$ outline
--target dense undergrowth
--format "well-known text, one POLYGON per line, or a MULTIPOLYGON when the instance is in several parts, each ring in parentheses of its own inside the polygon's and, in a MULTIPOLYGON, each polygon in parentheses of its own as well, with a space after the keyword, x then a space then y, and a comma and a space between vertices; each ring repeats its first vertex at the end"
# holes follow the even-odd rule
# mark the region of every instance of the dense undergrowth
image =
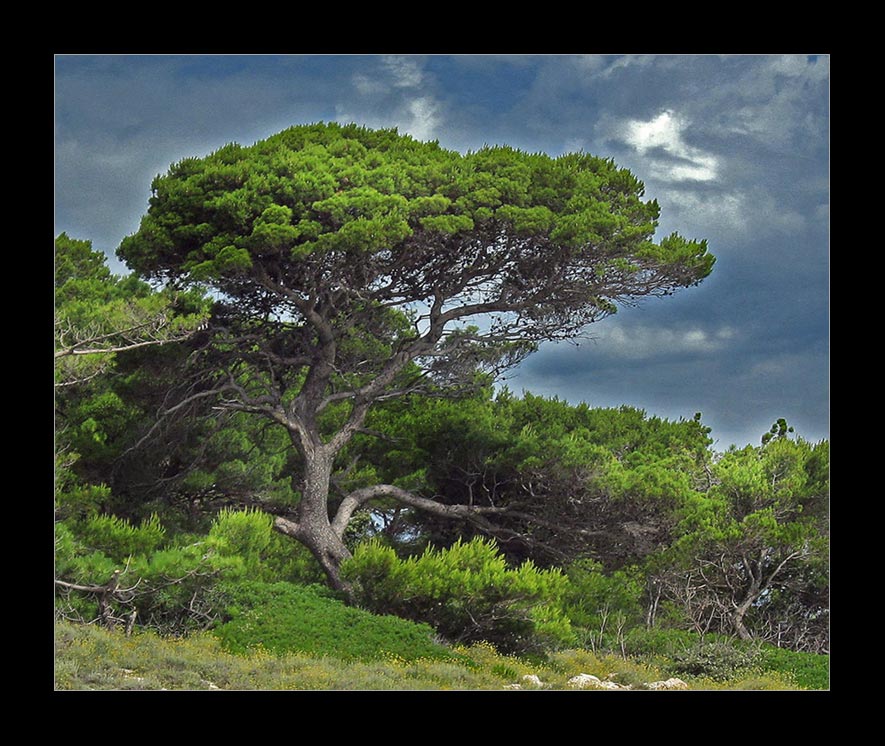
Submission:
MULTIPOLYGON (((639 688, 677 676, 694 689, 828 689, 828 656, 789 651, 712 634, 702 636, 674 627, 645 628, 631 599, 636 581, 625 571, 605 577, 593 563, 573 566, 571 574, 539 570, 529 562, 508 569, 493 543, 476 540, 403 561, 380 544, 363 545, 345 567, 359 605, 346 605, 338 593, 315 583, 270 580, 277 569, 269 518, 259 513, 226 511, 217 517, 206 540, 141 556, 130 554, 125 567, 141 577, 122 595, 99 585, 78 597, 61 593, 57 609, 56 689, 501 689, 524 685, 522 676, 538 676, 544 689, 567 689, 570 677, 586 673, 622 687, 639 688), (81 624, 71 623, 70 615, 79 611, 81 624), (141 624, 125 625, 126 619, 143 619, 141 624)), ((108 545, 113 555, 70 553, 73 571, 94 572, 95 563, 115 564, 119 537, 108 545)), ((138 538, 151 529, 151 524, 136 528, 120 523, 126 536, 138 538)))
POLYGON ((287 583, 271 583, 243 582, 228 589, 230 619, 215 631, 226 651, 243 653, 260 649, 280 655, 294 651, 322 657, 328 651, 334 651, 334 657, 343 660, 357 660, 389 656, 406 658, 447 659, 454 657, 448 649, 433 641, 434 630, 426 624, 416 624, 394 616, 369 614, 357 608, 347 606, 331 597, 327 589, 317 586, 300 586, 287 583))

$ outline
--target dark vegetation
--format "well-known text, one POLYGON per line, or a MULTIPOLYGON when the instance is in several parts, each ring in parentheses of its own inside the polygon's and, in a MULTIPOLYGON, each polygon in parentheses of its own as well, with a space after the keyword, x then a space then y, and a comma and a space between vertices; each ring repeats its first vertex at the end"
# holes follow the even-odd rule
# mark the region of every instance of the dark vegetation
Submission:
MULTIPOLYGON (((148 646, 191 637, 206 655, 259 655, 332 657, 359 667, 380 660, 431 667, 442 688, 497 687, 499 678, 476 678, 482 664, 515 676, 528 659, 563 674, 581 655, 612 656, 717 686, 756 671, 763 687, 827 688, 829 442, 807 443, 780 419, 757 445, 716 454, 700 414, 669 422, 630 407, 601 409, 492 388, 496 376, 547 340, 571 337, 628 303, 699 283, 714 266, 704 244, 675 235, 653 243, 658 205, 642 201, 643 184, 611 162, 579 154, 555 159, 497 147, 462 156, 385 131, 320 125, 294 128, 249 148, 231 145, 206 158, 183 160, 154 181, 148 215, 118 252, 138 274, 115 278, 88 242, 61 235, 56 239, 56 616, 59 625, 58 686, 129 688, 114 674, 81 677, 77 646, 136 653, 113 635, 84 637, 69 623, 90 624, 148 646)), ((415 680, 361 669, 351 685, 393 689, 415 680)), ((292 688, 272 674, 263 685, 292 688)))

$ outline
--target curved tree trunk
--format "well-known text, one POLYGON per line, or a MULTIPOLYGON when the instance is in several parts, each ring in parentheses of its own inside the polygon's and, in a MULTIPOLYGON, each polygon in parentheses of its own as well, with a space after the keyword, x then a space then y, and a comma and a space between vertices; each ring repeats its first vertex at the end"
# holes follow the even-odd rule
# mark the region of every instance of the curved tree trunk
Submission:
POLYGON ((276 518, 274 524, 275 529, 305 545, 317 560, 325 573, 331 587, 350 595, 349 585, 341 577, 340 568, 342 563, 352 556, 343 541, 343 531, 340 535, 332 528, 328 508, 328 497, 334 456, 320 448, 305 454, 305 471, 302 487, 302 496, 296 512, 296 522, 280 517, 276 518))
POLYGON ((321 566, 331 587, 336 590, 344 592, 349 598, 351 590, 349 585, 341 576, 340 568, 342 563, 352 555, 343 542, 331 529, 328 525, 328 519, 325 529, 321 524, 311 523, 306 524, 291 521, 281 517, 276 517, 273 525, 276 530, 298 541, 308 548, 321 566))
POLYGON ((745 625, 744 618, 752 602, 746 602, 738 607, 731 615, 731 622, 734 629, 737 634, 742 640, 749 641, 754 639, 752 635, 745 625))

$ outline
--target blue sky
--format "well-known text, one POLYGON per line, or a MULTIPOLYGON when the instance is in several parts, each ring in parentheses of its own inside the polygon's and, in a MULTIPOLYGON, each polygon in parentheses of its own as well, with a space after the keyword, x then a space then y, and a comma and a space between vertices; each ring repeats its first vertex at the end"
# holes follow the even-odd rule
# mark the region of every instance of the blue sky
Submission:
MULTIPOLYGON (((113 256, 122 238, 135 231, 146 208, 151 179, 183 157, 204 155, 229 142, 252 143, 292 125, 320 121, 356 122, 371 127, 390 127, 459 151, 497 143, 555 155, 581 149, 631 168, 662 207, 659 237, 676 230, 690 238, 706 238, 718 264, 706 282, 670 298, 649 300, 592 326, 582 344, 546 345, 508 377, 510 388, 601 406, 631 405, 672 420, 701 412, 719 448, 754 443, 778 417, 785 417, 801 436, 813 441, 829 437, 829 55, 798 55, 301 55, 283 56, 59 55, 55 61, 55 227, 113 256)), ((125 267, 112 258, 111 268, 124 273, 125 267)))

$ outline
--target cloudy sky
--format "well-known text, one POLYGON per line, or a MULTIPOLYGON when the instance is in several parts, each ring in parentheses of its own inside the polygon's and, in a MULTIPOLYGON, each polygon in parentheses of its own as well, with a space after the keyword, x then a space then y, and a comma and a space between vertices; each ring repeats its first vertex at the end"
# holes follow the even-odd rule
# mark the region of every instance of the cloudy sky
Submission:
POLYGON ((785 417, 801 436, 813 441, 829 437, 829 56, 809 55, 609 55, 121 56, 61 55, 55 60, 55 227, 108 253, 115 272, 127 271, 113 256, 122 238, 135 231, 146 208, 151 179, 183 157, 204 155, 231 141, 247 145, 295 124, 328 121, 390 128, 461 151, 498 143, 555 156, 575 149, 611 158, 637 175, 662 208, 659 237, 676 230, 687 237, 707 239, 718 263, 705 283, 665 299, 648 300, 592 327, 589 341, 545 346, 509 377, 509 387, 597 406, 631 405, 671 420, 701 412, 719 448, 754 443, 778 417, 785 417))

